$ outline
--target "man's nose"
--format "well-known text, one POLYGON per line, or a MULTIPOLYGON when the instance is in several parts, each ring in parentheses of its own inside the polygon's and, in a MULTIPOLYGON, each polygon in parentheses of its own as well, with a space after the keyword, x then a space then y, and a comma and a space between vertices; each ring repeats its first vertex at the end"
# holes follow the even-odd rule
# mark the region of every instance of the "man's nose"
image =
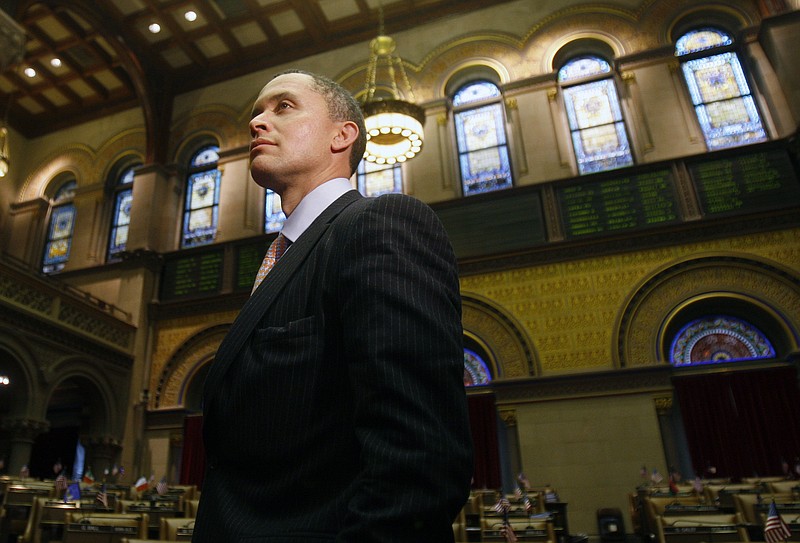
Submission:
POLYGON ((252 118, 249 125, 251 136, 254 136, 260 132, 267 131, 270 129, 269 124, 263 113, 252 118))

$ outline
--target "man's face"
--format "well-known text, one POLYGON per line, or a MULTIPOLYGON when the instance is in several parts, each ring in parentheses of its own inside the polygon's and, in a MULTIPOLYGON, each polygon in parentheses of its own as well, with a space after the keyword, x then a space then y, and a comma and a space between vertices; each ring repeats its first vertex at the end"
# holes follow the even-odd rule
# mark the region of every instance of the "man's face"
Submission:
POLYGON ((252 177, 260 185, 281 192, 286 187, 294 183, 308 182, 318 173, 328 167, 331 161, 331 144, 342 122, 331 121, 324 97, 313 89, 313 80, 309 75, 292 73, 279 76, 268 83, 262 90, 254 104, 250 123, 251 143, 250 157, 252 177))

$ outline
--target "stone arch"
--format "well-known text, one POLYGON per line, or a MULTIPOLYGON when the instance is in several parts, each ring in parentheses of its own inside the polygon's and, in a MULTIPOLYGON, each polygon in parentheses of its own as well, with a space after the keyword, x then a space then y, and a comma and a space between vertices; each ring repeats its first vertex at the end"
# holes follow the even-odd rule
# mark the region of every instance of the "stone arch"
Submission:
POLYGON ((103 164, 103 170, 98 172, 98 178, 106 183, 121 162, 138 162, 144 164, 144 148, 146 144, 144 137, 144 133, 142 129, 132 129, 120 133, 110 139, 101 148, 98 152, 98 164, 103 164))
POLYGON ((86 182, 93 182, 93 175, 97 157, 95 151, 83 144, 73 144, 41 160, 42 165, 30 174, 23 184, 18 196, 18 201, 23 202, 40 197, 46 198, 46 191, 50 182, 61 174, 69 172, 75 176, 78 186, 82 187, 86 182))
POLYGON ((240 122, 240 114, 231 107, 222 105, 211 105, 193 110, 191 116, 183 117, 176 122, 172 131, 172 140, 168 156, 179 164, 184 164, 198 143, 203 140, 215 141, 222 151, 242 146, 247 144, 249 136, 246 124, 240 122))
POLYGON ((32 399, 36 398, 35 391, 35 359, 27 347, 5 329, 0 329, 0 358, 3 363, 3 374, 9 377, 11 381, 5 398, 0 401, 0 419, 5 417, 14 418, 26 418, 30 416, 32 399))
POLYGON ((538 357, 533 344, 515 318, 493 301, 477 294, 462 292, 462 323, 465 335, 478 339, 490 356, 496 372, 495 379, 525 378, 542 374, 538 357))
POLYGON ((661 42, 665 45, 672 45, 678 37, 691 29, 696 28, 698 19, 703 25, 717 26, 733 34, 738 33, 741 29, 756 25, 760 20, 760 15, 752 2, 747 4, 734 1, 729 1, 711 6, 707 5, 700 6, 686 5, 675 7, 668 13, 661 14, 660 20, 662 23, 656 34, 661 42))
POLYGON ((175 351, 164 366, 159 375, 155 388, 153 400, 153 408, 174 407, 183 407, 187 388, 196 374, 201 370, 201 368, 212 361, 218 348, 231 324, 220 324, 205 329, 195 334, 182 343, 175 351))
POLYGON ((47 399, 41 409, 40 418, 45 418, 54 394, 58 388, 68 382, 76 382, 88 385, 84 390, 88 393, 96 393, 91 396, 88 403, 92 408, 92 415, 87 431, 94 435, 107 435, 121 438, 123 430, 121 423, 124 418, 124 401, 127 395, 121 393, 109 379, 106 372, 98 372, 96 363, 79 357, 69 356, 57 361, 50 369, 50 385, 43 396, 47 399))
POLYGON ((718 254, 701 256, 670 264, 655 272, 636 287, 625 303, 615 326, 614 362, 616 367, 656 365, 666 363, 663 346, 671 326, 684 307, 710 297, 721 299, 737 299, 759 310, 773 321, 772 328, 783 334, 784 350, 797 350, 800 333, 800 277, 771 262, 756 259, 751 255, 718 254))

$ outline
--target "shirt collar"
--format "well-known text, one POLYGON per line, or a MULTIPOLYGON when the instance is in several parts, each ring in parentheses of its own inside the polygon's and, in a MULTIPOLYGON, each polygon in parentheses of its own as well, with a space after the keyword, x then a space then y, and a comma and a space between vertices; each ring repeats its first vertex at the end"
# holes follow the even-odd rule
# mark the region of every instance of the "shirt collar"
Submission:
POLYGON ((348 178, 335 178, 318 186, 303 198, 286 220, 281 231, 291 242, 296 241, 300 236, 327 207, 345 193, 354 189, 348 178))

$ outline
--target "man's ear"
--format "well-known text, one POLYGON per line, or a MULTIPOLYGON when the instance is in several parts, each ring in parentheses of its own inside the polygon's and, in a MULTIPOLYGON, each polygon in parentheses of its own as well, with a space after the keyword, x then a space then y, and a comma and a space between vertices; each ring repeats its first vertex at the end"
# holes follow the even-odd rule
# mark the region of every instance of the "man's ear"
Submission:
POLYGON ((344 121, 342 124, 338 132, 333 139, 331 146, 333 152, 339 152, 353 145, 357 138, 359 130, 357 124, 351 121, 344 121))

